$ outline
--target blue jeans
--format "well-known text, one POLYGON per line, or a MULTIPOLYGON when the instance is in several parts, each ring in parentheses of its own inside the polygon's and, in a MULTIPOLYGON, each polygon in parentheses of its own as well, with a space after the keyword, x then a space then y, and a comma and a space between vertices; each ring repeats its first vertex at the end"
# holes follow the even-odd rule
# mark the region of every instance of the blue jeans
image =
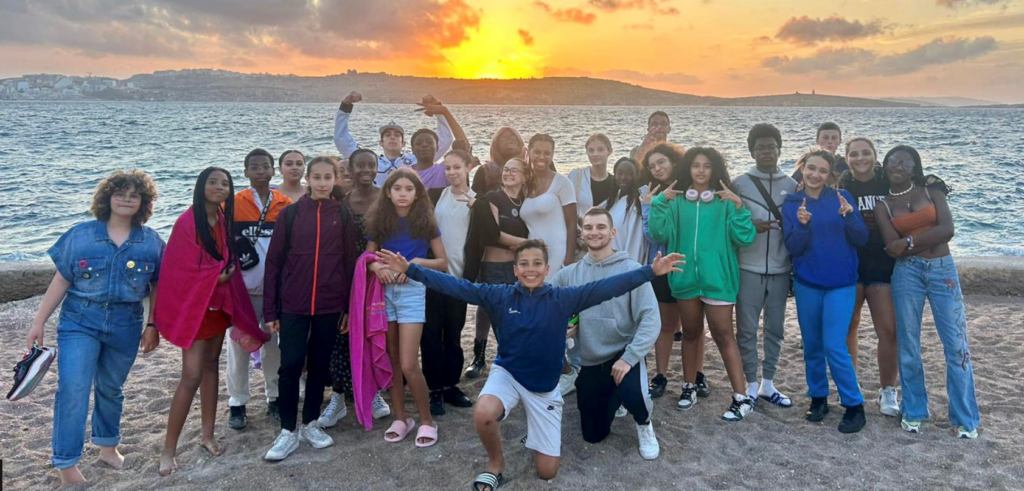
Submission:
POLYGON ((967 326, 957 269, 951 256, 941 258, 927 259, 915 257, 902 258, 897 261, 892 279, 892 289, 897 327, 900 377, 903 393, 901 412, 908 420, 921 421, 929 418, 928 404, 920 342, 922 319, 925 300, 929 300, 937 331, 944 349, 946 368, 946 383, 949 402, 948 414, 951 425, 975 429, 981 422, 975 394, 973 371, 968 343, 967 326))
POLYGON ((847 336, 852 318, 856 296, 856 285, 827 290, 814 288, 797 280, 793 283, 798 317, 804 348, 805 370, 809 397, 816 398, 827 397, 829 393, 826 365, 837 387, 842 405, 848 407, 862 405, 864 401, 846 343, 847 336))
POLYGON ((120 439, 120 423, 124 400, 122 389, 138 352, 142 334, 143 310, 140 302, 102 304, 81 299, 69 295, 63 303, 57 328, 58 364, 58 385, 54 405, 54 423, 52 437, 52 463, 57 470, 75 466, 81 457, 84 443, 84 428, 88 414, 90 393, 94 389, 94 406, 92 416, 92 443, 99 446, 118 446, 120 439))

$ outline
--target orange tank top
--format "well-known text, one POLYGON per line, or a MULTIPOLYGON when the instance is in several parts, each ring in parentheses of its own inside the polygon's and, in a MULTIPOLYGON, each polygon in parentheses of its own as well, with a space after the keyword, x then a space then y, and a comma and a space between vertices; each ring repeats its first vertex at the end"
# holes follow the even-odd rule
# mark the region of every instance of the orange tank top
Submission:
POLYGON ((937 216, 934 204, 930 204, 926 207, 915 211, 892 219, 892 224, 902 237, 918 235, 937 225, 937 216))

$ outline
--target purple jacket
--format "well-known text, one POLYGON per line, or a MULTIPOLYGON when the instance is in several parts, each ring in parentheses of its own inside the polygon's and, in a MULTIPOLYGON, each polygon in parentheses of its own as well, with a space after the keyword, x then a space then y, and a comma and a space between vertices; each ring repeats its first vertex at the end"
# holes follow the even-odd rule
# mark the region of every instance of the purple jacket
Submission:
POLYGON ((282 212, 275 227, 266 258, 264 284, 264 316, 266 322, 278 320, 281 313, 305 315, 312 315, 347 312, 352 278, 359 252, 356 244, 358 232, 354 218, 347 206, 333 199, 315 200, 304 194, 297 202, 290 205, 282 212))

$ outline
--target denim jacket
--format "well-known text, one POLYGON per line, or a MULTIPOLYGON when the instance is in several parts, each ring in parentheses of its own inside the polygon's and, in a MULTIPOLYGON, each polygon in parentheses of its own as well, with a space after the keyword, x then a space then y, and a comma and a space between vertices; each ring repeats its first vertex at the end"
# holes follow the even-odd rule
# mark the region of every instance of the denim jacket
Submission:
POLYGON ((73 226, 47 251, 61 276, 72 284, 66 293, 70 297, 102 303, 139 302, 150 294, 150 285, 157 281, 165 243, 153 229, 143 226, 134 226, 128 239, 118 248, 109 238, 105 221, 93 220, 73 226))

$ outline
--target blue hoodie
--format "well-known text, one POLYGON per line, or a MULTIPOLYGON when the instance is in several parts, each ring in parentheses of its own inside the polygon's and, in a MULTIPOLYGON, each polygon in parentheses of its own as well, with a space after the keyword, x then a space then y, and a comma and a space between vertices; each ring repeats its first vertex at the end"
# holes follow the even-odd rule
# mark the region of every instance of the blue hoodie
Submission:
POLYGON ((845 190, 839 191, 854 209, 844 217, 838 213, 840 206, 837 190, 825 186, 818 199, 807 196, 804 191, 788 195, 782 209, 785 244, 792 257, 795 277, 798 281, 814 288, 831 289, 853 285, 858 282, 858 261, 857 248, 866 245, 868 238, 868 230, 858 209, 856 200, 845 190), (806 197, 807 201, 806 209, 813 216, 806 226, 797 220, 797 211, 806 197))
POLYGON ((516 381, 532 392, 543 393, 550 392, 557 387, 563 364, 568 324, 571 316, 616 297, 621 296, 650 281, 654 276, 651 267, 647 266, 576 287, 554 287, 546 283, 531 292, 519 282, 513 285, 491 284, 476 284, 441 273, 410 264, 407 274, 408 278, 421 282, 427 287, 465 302, 483 307, 489 312, 497 336, 498 354, 494 362, 512 374, 516 381))

